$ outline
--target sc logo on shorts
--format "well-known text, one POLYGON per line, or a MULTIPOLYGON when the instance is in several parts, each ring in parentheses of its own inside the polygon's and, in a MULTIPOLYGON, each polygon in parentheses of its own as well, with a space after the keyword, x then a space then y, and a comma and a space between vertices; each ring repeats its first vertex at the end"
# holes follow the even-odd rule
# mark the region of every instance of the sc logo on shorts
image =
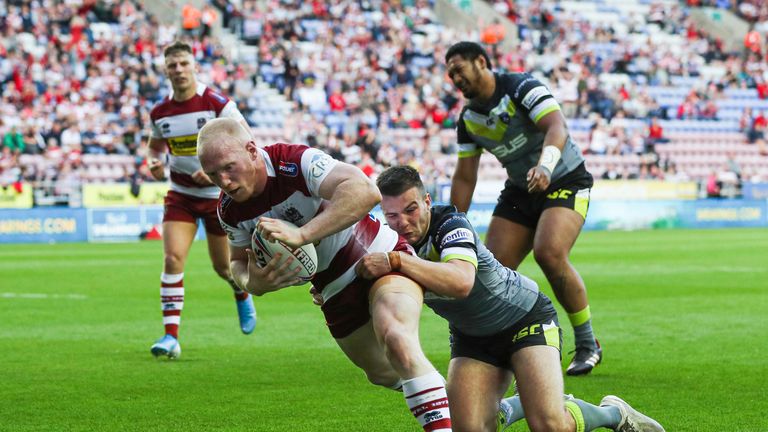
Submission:
POLYGON ((558 190, 553 192, 547 195, 548 200, 549 199, 563 199, 567 200, 573 192, 573 191, 565 189, 560 189, 558 190))
POLYGON ((535 324, 528 327, 522 329, 513 337, 512 342, 514 343, 523 338, 528 336, 541 334, 541 324, 535 324))

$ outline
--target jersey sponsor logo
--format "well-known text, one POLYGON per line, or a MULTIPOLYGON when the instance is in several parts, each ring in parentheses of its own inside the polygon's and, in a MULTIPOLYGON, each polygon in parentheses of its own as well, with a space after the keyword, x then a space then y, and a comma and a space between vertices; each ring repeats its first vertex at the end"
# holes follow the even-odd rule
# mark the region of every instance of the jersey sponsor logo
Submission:
POLYGON ((188 135, 169 138, 167 139, 170 149, 171 154, 175 156, 196 156, 197 134, 191 134, 193 135, 188 135))
POLYGON ((474 238, 473 232, 468 229, 464 228, 457 228, 444 236, 441 241, 441 247, 443 247, 449 243, 467 241, 473 242, 474 238))
POLYGON ((296 177, 298 173, 298 166, 294 163, 279 161, 278 171, 282 174, 291 177, 296 177))
POLYGON ((541 98, 550 94, 546 87, 542 86, 539 86, 532 89, 527 93, 523 99, 522 104, 524 107, 530 110, 537 101, 541 98))
POLYGON ((325 174, 328 169, 332 159, 329 155, 323 154, 318 154, 313 156, 310 163, 310 173, 312 177, 317 178, 321 177, 325 174))
POLYGON ((503 145, 501 145, 491 148, 490 150, 496 157, 500 159, 510 155, 522 147, 527 143, 527 138, 523 132, 509 142, 503 145))

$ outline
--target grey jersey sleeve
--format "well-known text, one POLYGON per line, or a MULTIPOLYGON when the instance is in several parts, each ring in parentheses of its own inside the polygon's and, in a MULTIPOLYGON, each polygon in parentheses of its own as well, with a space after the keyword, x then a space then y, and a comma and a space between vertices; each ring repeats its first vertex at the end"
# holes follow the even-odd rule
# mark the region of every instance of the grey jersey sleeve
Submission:
POLYGON ((464 121, 464 114, 467 109, 463 109, 459 117, 457 124, 457 143, 459 148, 458 155, 459 158, 471 157, 481 154, 483 150, 472 138, 467 131, 464 121))
POLYGON ((546 86, 528 73, 514 75, 512 86, 513 90, 511 94, 513 102, 521 111, 525 113, 534 124, 538 122, 542 117, 551 112, 560 110, 559 104, 546 86))
POLYGON ((478 239, 472 227, 464 214, 460 213, 450 213, 441 219, 437 226, 436 234, 433 239, 433 245, 441 262, 446 262, 450 260, 457 259, 472 263, 477 270, 478 265, 477 256, 477 245, 478 239))

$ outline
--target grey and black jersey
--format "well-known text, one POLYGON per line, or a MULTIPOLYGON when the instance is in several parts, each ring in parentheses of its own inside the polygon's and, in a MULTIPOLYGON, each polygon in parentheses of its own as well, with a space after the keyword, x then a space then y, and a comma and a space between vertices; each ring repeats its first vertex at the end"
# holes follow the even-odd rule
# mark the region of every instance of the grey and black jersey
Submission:
POLYGON ((440 296, 430 291, 425 291, 425 303, 439 315, 448 320, 451 325, 467 335, 482 336, 494 334, 511 326, 518 321, 532 309, 538 297, 538 286, 534 281, 500 264, 482 243, 464 213, 458 212, 454 206, 434 206, 431 211, 430 227, 426 238, 415 248, 419 257, 430 261, 441 262, 457 259, 472 263, 476 269, 475 283, 467 298, 459 299, 440 296))
MULTIPOLYGON (((527 189, 526 175, 529 169, 536 166, 541 154, 545 135, 536 127, 536 123, 548 113, 561 110, 559 104, 545 85, 527 73, 511 73, 509 74, 495 74, 496 89, 490 101, 485 105, 471 104, 464 107, 460 115, 457 127, 457 140, 459 147, 459 158, 475 156, 486 150, 494 154, 506 170, 510 181, 513 185, 522 189, 527 189)), ((584 161, 579 148, 568 135, 561 159, 552 174, 551 183, 577 168, 584 161)))

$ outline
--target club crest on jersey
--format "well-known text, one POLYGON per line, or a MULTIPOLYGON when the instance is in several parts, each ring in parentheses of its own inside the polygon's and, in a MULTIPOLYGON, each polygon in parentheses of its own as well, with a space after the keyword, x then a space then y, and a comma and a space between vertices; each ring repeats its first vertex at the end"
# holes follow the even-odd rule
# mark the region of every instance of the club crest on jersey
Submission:
POLYGON ((207 118, 198 118, 197 121, 197 128, 200 129, 204 126, 207 120, 205 119, 207 118))
POLYGON ((285 219, 297 225, 304 219, 303 215, 293 206, 290 206, 284 210, 284 215, 285 219))
POLYGON ((291 177, 296 177, 298 173, 298 167, 295 163, 291 163, 282 161, 279 162, 278 171, 282 174, 291 177))
POLYGON ((508 112, 503 112, 498 116, 500 121, 505 124, 509 124, 511 118, 508 112))

